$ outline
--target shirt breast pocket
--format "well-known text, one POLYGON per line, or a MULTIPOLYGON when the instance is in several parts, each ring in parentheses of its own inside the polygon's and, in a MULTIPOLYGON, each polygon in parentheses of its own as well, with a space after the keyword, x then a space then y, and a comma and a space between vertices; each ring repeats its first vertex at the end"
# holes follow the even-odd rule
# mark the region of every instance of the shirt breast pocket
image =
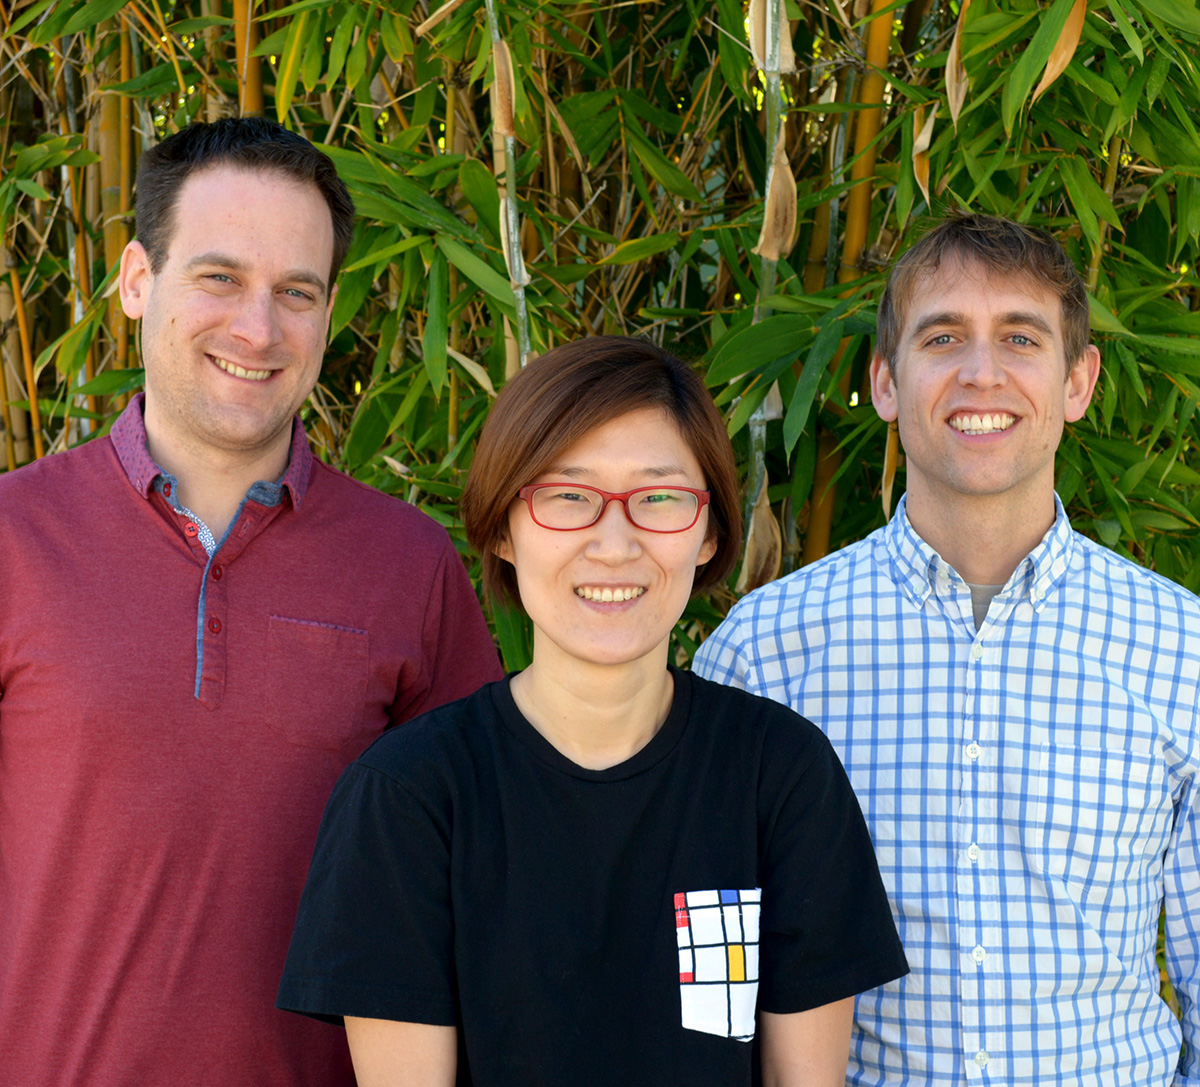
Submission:
POLYGON ((1107 899, 1113 894, 1138 885, 1145 877, 1144 868, 1164 850, 1173 806, 1165 785, 1165 768, 1150 754, 1124 750, 1043 743, 1040 753, 1040 776, 1045 788, 1041 817, 1042 842, 1040 854, 1045 874, 1081 888, 1087 898, 1107 899))
POLYGON ((266 714, 270 726, 289 742, 304 747, 338 750, 358 734, 363 723, 370 661, 368 631, 320 621, 273 616, 269 618, 264 681, 266 714))
POLYGON ((759 970, 759 925, 761 888, 679 892, 674 895, 675 924, 679 956, 679 972, 682 1026, 688 1029, 749 1042, 755 1032, 759 970))

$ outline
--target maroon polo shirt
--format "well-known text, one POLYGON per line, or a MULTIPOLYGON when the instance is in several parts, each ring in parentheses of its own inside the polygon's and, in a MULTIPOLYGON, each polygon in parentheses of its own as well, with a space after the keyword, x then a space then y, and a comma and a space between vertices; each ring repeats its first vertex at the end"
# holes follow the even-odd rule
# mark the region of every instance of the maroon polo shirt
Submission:
POLYGON ((209 556, 147 451, 139 397, 105 437, 0 477, 0 1080, 13 1085, 347 1087, 354 1082, 341 1030, 272 1007, 322 808, 338 774, 383 728, 470 692, 500 674, 497 656, 462 564, 444 531, 417 509, 349 479, 313 458, 297 421, 288 471, 279 484, 255 484, 214 556, 209 556))

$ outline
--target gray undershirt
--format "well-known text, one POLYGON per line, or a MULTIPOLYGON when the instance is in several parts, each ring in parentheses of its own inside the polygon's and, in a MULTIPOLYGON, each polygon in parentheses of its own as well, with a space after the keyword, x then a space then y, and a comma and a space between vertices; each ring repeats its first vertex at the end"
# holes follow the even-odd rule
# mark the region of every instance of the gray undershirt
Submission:
POLYGON ((992 598, 1005 586, 1001 585, 979 585, 967 583, 971 594, 975 625, 977 630, 980 628, 987 614, 992 598))

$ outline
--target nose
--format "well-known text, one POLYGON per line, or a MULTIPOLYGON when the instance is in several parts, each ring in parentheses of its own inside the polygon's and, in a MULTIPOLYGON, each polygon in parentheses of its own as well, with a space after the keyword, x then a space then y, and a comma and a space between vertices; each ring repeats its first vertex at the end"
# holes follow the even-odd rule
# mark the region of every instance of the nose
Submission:
POLYGON ((257 351, 261 351, 273 346, 280 338, 280 327, 276 310, 277 302, 273 292, 268 290, 246 291, 230 324, 230 333, 257 351))
POLYGON ((964 353, 958 372, 959 384, 980 388, 993 388, 1006 382, 1006 375, 997 346, 989 341, 978 340, 971 343, 964 353))
POLYGON ((638 530, 629 519, 623 502, 613 499, 608 501, 602 515, 590 528, 589 554, 593 557, 608 562, 621 561, 637 553, 641 547, 638 530))

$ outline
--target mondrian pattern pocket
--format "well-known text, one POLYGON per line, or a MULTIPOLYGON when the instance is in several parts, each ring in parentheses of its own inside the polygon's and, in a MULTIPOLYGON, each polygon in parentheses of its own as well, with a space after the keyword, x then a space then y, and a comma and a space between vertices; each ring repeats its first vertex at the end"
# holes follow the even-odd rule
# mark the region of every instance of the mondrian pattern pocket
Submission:
POLYGON ((759 969, 759 924, 761 889, 680 891, 674 897, 678 949, 682 1023, 685 1028, 744 1041, 754 1038, 759 969))

